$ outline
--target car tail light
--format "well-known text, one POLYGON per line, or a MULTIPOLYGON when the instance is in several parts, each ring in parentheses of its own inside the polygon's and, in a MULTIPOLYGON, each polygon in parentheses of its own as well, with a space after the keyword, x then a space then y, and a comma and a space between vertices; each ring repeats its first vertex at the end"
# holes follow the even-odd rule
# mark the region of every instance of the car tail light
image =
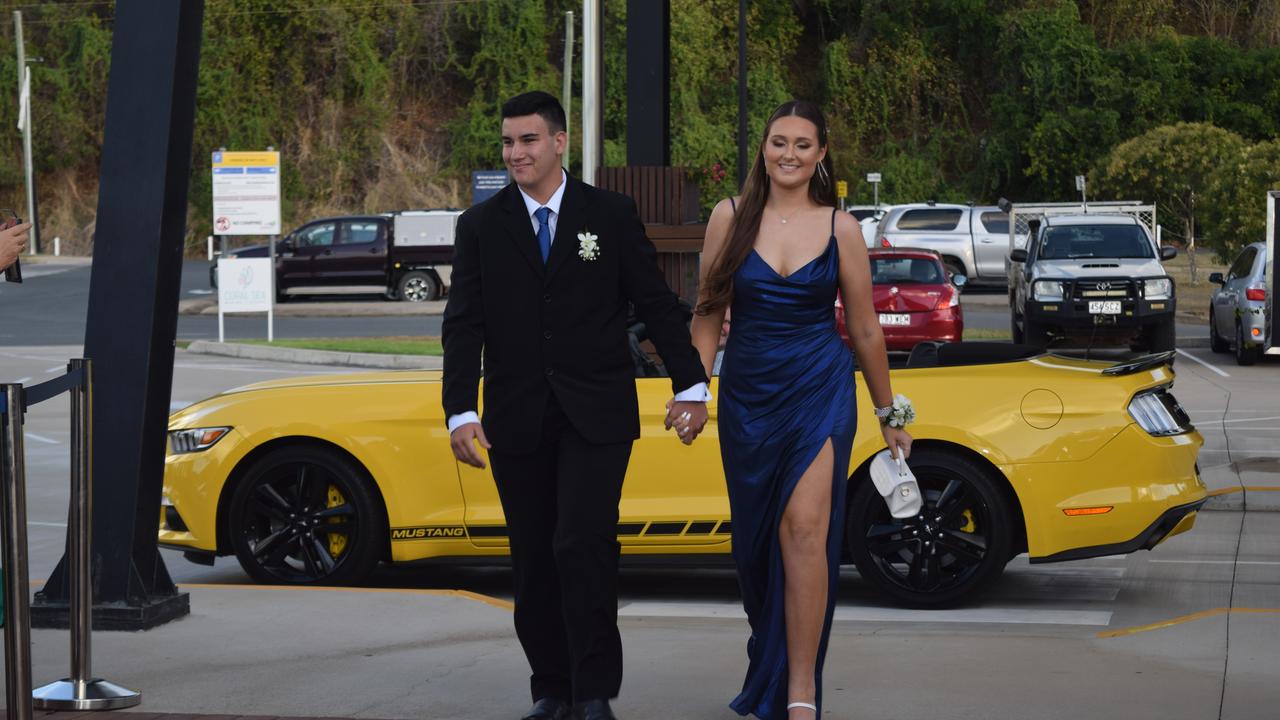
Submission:
POLYGON ((1265 288, 1248 288, 1246 291, 1246 299, 1252 301, 1266 301, 1266 292, 1265 288))
POLYGON ((880 246, 884 248, 891 248, 892 246, 887 237, 881 236, 880 241, 880 246))
POLYGON ((1183 434, 1194 429, 1187 414, 1168 390, 1168 386, 1162 386, 1153 390, 1145 391, 1134 396, 1128 407, 1129 412, 1137 424, 1148 433, 1155 436, 1165 436, 1183 434))
POLYGON ((949 288, 944 290, 936 307, 937 310, 942 310, 960 306, 961 303, 960 294, 957 290, 949 288))

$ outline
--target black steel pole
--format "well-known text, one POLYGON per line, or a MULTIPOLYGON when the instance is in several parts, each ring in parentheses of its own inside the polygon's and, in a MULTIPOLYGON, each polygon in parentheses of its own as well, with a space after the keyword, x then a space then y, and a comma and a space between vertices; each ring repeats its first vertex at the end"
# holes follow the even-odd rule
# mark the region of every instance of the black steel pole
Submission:
MULTIPOLYGON (((204 0, 117 0, 115 13, 85 345, 86 356, 93 358, 97 382, 93 407, 94 447, 92 476, 94 628, 142 630, 189 613, 189 596, 176 590, 158 551, 157 540, 164 467, 191 160, 204 0)), ((68 561, 65 554, 33 606, 33 624, 39 627, 67 626, 69 611, 68 561)))
POLYGON ((745 185, 748 169, 748 147, 747 90, 747 18, 748 0, 739 0, 738 40, 738 152, 737 173, 739 190, 745 185))

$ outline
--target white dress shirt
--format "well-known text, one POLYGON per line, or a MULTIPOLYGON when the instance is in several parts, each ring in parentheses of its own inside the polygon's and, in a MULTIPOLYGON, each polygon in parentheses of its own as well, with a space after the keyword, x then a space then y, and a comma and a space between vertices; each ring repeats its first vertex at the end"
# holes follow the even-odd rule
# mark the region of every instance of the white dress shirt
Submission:
MULTIPOLYGON (((567 181, 567 177, 562 168, 562 182, 546 203, 541 204, 517 186, 526 206, 535 237, 539 229, 539 223, 534 214, 538 209, 545 207, 550 210, 547 223, 550 236, 554 242, 562 200, 567 181)), ((707 383, 701 382, 675 395, 675 401, 686 401, 707 402, 712 399, 707 383)), ((476 411, 469 411, 448 417, 447 424, 450 434, 464 424, 481 422, 476 411)))

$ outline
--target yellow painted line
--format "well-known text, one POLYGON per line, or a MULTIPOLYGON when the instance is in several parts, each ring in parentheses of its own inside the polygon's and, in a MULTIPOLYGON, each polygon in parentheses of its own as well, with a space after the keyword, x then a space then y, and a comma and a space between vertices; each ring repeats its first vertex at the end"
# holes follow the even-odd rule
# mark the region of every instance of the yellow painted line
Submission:
POLYGON ((1240 492, 1280 492, 1280 486, 1246 486, 1242 487, 1233 487, 1214 490, 1207 493, 1209 497, 1219 496, 1229 494, 1240 492))
POLYGON ((391 593, 463 598, 483 603, 501 609, 511 611, 515 605, 509 601, 465 590, 402 588, 370 588, 331 586, 277 586, 269 585, 180 583, 177 587, 184 588, 213 589, 272 590, 305 591, 332 591, 366 593, 391 593))
POLYGON ((1215 608, 1154 623, 1115 630, 1103 631, 1096 634, 1097 638, 1110 638, 1127 636, 1150 631, 1163 629, 1177 625, 1219 615, 1230 613, 1271 614, 1280 614, 1280 608, 1215 608))

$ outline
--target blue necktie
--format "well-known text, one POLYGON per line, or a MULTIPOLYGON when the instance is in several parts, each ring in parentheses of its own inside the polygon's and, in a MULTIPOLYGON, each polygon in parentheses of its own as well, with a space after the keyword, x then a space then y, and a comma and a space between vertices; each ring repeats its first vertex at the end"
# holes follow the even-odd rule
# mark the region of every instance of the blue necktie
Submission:
POLYGON ((550 208, 545 207, 540 207, 534 212, 534 216, 537 220, 539 224, 537 233, 542 259, 545 265, 548 258, 552 240, 549 225, 550 208))

